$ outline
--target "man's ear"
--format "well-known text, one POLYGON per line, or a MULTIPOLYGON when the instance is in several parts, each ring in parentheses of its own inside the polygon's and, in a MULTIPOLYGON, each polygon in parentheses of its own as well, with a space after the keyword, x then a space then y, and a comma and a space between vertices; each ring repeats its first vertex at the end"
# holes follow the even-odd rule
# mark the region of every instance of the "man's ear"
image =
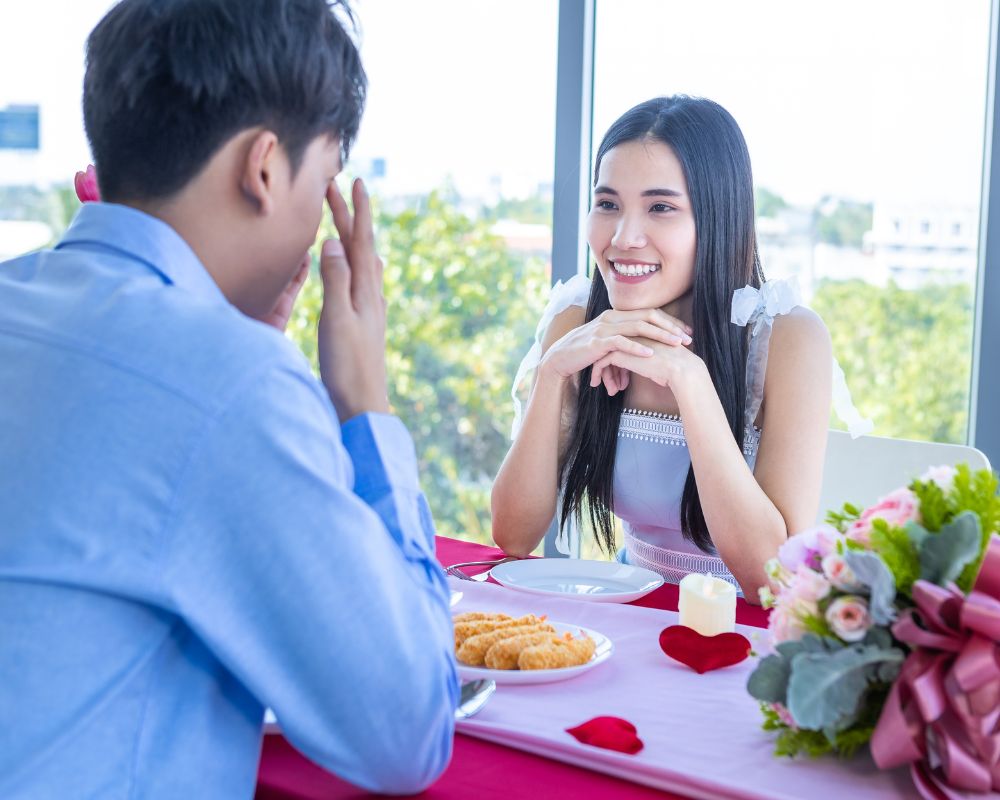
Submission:
POLYGON ((277 137, 272 131, 262 130, 251 138, 242 167, 241 189, 246 198, 255 205, 258 215, 267 216, 274 212, 274 201, 275 179, 280 168, 278 163, 282 153, 277 137))

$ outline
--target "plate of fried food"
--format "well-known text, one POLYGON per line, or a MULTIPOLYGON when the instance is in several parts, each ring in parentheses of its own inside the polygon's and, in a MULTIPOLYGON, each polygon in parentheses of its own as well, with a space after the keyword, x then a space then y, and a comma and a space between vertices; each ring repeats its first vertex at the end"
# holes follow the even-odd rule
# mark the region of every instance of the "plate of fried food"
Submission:
POLYGON ((613 644, 609 638, 596 631, 571 624, 549 621, 546 617, 530 614, 519 617, 487 612, 469 612, 454 616, 456 655, 459 675, 463 680, 491 679, 500 684, 533 684, 566 680, 589 670, 608 659, 613 654, 613 644))

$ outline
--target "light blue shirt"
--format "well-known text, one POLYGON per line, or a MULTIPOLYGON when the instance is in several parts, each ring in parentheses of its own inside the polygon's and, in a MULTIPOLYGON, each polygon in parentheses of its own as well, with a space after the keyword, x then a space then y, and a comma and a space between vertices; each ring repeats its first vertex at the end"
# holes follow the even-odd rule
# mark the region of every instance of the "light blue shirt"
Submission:
POLYGON ((447 584, 434 556, 432 520, 420 489, 413 443, 399 419, 367 413, 340 425, 326 393, 295 346, 274 329, 245 317, 229 304, 186 242, 165 223, 125 206, 87 204, 57 247, 0 264, 0 798, 250 798, 254 790, 265 706, 273 708, 288 739, 309 758, 362 787, 388 792, 416 791, 434 779, 450 759, 457 686, 447 584))

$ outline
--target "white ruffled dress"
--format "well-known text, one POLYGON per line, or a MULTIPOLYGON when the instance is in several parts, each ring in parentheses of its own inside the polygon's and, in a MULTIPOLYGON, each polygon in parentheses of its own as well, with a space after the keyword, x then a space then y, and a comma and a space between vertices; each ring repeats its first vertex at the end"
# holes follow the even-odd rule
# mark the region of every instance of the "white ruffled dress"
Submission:
MULTIPOLYGON (((689 572, 708 573, 740 587, 719 556, 702 552, 682 535, 680 510, 684 484, 691 464, 681 418, 627 407, 620 420, 613 489, 613 513, 622 520, 624 539, 623 561, 659 572, 667 581, 676 583, 689 572)), ((769 340, 775 315, 787 313, 801 303, 797 285, 791 281, 771 280, 758 289, 749 286, 734 292, 731 323, 752 326, 747 365, 747 397, 743 453, 752 471, 755 464, 761 431, 754 426, 762 401, 769 340)), ((541 340, 553 318, 571 305, 586 306, 591 281, 580 275, 564 283, 557 282, 536 332, 536 342, 520 365, 512 389, 515 411, 512 439, 520 428, 522 402, 520 396, 541 355, 541 340)), ((851 402, 842 371, 834 360, 833 406, 854 437, 871 431, 872 422, 862 418, 851 402)), ((557 540, 557 548, 566 553, 565 542, 557 540)))

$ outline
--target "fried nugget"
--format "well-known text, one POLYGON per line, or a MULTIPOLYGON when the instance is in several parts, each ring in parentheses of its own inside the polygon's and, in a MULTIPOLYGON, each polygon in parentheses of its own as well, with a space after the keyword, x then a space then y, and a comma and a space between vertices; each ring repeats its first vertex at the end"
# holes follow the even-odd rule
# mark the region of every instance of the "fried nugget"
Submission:
POLYGON ((465 640, 473 636, 505 628, 538 624, 543 621, 544 617, 540 618, 530 614, 519 618, 493 619, 476 620, 458 623, 454 627, 455 644, 456 650, 462 646, 465 640))
POLYGON ((464 612, 453 617, 453 623, 456 625, 460 623, 479 621, 498 620, 496 621, 511 619, 509 615, 500 613, 478 612, 464 612))
POLYGON ((594 654, 597 644, 588 636, 575 639, 567 632, 562 639, 553 637, 550 642, 526 647, 520 654, 518 658, 518 668, 523 670, 565 668, 585 664, 594 654))
POLYGON ((538 622, 532 625, 522 625, 498 629, 468 637, 457 651, 457 659, 468 666, 483 666, 486 653, 495 643, 504 639, 523 634, 549 631, 554 632, 552 626, 538 622))
POLYGON ((518 668, 518 658, 520 654, 526 647, 546 643, 557 637, 551 632, 538 632, 518 635, 502 639, 491 646, 485 655, 484 661, 487 668, 494 669, 513 670, 518 668))

